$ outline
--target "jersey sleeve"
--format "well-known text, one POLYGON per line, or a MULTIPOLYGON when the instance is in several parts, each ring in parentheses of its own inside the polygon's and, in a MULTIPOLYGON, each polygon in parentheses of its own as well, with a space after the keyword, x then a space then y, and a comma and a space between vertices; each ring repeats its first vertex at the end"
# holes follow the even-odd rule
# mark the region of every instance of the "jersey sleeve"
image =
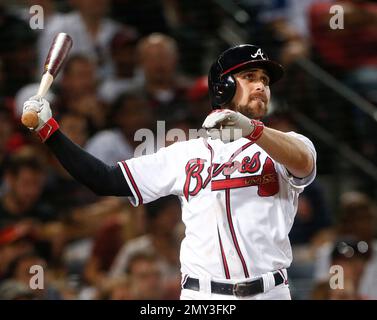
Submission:
POLYGON ((185 168, 180 165, 183 155, 183 151, 180 145, 182 143, 176 143, 168 147, 162 149, 153 154, 130 159, 125 161, 118 162, 118 165, 121 167, 124 177, 132 192, 133 196, 129 197, 131 204, 135 206, 151 202, 161 197, 171 194, 177 194, 178 186, 177 188, 179 175, 178 171, 180 167, 185 168))
POLYGON ((311 184, 314 180, 316 176, 316 164, 317 154, 314 146, 312 142, 306 137, 300 134, 293 132, 289 132, 285 134, 287 134, 300 140, 306 145, 311 154, 312 154, 313 158, 314 167, 312 171, 307 177, 301 178, 294 177, 284 166, 279 164, 279 170, 285 180, 293 187, 294 187, 302 189, 307 186, 311 184))

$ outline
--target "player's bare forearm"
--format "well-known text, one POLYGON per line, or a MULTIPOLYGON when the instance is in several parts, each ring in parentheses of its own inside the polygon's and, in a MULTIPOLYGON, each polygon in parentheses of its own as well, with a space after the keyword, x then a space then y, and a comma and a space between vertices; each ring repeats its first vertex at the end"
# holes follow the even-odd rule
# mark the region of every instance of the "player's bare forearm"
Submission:
POLYGON ((301 178, 307 177, 313 170, 314 166, 314 162, 312 154, 303 142, 296 138, 286 134, 285 133, 271 128, 265 127, 263 133, 256 143, 263 149, 276 161, 285 166, 290 173, 296 177, 301 178))

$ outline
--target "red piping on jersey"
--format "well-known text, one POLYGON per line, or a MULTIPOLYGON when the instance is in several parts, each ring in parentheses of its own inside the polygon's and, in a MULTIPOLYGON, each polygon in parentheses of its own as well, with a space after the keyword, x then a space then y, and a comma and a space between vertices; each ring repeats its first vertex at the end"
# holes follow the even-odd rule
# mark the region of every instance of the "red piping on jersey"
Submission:
MULTIPOLYGON (((226 204, 227 218, 233 242, 235 246, 238 255, 241 261, 243 268, 245 277, 247 278, 249 277, 249 273, 247 269, 246 263, 239 246, 238 243, 233 224, 231 215, 230 200, 230 189, 226 189, 225 192, 226 204)), ((228 161, 228 163, 232 162, 234 158, 247 148, 255 142, 248 142, 240 148, 233 153, 228 161)), ((211 169, 213 166, 212 162, 214 153, 212 148, 206 140, 205 143, 206 147, 210 150, 211 154, 211 169)), ((220 246, 222 253, 223 259, 225 258, 226 263, 226 258, 225 254, 222 249, 222 244, 219 236, 220 246)), ((211 180, 211 187, 213 182, 211 180)), ((229 181, 229 176, 227 178, 229 181)), ((211 176, 212 179, 212 173, 211 176)))
POLYGON ((247 268, 246 263, 239 246, 235 232, 233 224, 231 215, 230 198, 230 189, 226 189, 225 192, 225 196, 227 216, 228 222, 232 237, 233 242, 235 246, 237 252, 242 264, 244 272, 245 277, 249 279, 249 274, 247 268))
POLYGON ((256 186, 271 183, 277 181, 277 174, 269 173, 267 174, 255 175, 251 176, 235 178, 224 179, 213 181, 211 183, 211 190, 214 191, 230 189, 240 188, 252 186, 256 186))
MULTIPOLYGON (((228 222, 232 237, 232 239, 239 257, 241 261, 243 268, 245 277, 249 279, 249 272, 248 272, 246 263, 239 246, 237 238, 235 232, 232 220, 230 202, 230 189, 226 189, 225 192, 226 209, 228 222)), ((240 148, 235 151, 232 155, 228 161, 228 163, 232 162, 237 155, 238 155, 247 148, 253 144, 255 143, 253 142, 248 142, 240 148)), ((229 176, 227 176, 227 180, 231 180, 229 176)))
MULTIPOLYGON (((218 237, 223 265, 226 278, 226 279, 230 279, 230 274, 228 265, 225 253, 223 247, 219 231, 219 230, 217 227, 218 237)), ((209 150, 211 154, 211 161, 209 170, 209 175, 207 179, 206 180, 205 185, 210 181, 212 180, 213 159, 214 153, 213 148, 209 145, 207 141, 204 141, 205 145, 209 150)))
POLYGON ((209 149, 211 156, 211 164, 212 164, 214 153, 212 146, 207 142, 209 141, 204 140, 204 142, 205 146, 209 149))
MULTIPOLYGON (((223 249, 222 243, 220 235, 218 228, 217 228, 219 244, 220 246, 221 255, 226 279, 230 279, 230 275, 229 268, 227 262, 225 253, 223 249)), ((207 141, 204 141, 205 145, 209 150, 211 154, 211 161, 208 174, 209 173, 208 177, 205 182, 204 185, 207 185, 209 181, 213 180, 212 179, 213 159, 214 153, 213 148, 209 145, 207 141)))
POLYGON ((122 163, 129 179, 130 179, 132 186, 136 194, 137 194, 139 205, 141 205, 143 204, 143 200, 141 194, 133 177, 128 167, 128 166, 125 161, 120 162, 122 163))
POLYGON ((219 231, 217 228, 219 242, 220 246, 221 254, 222 256, 222 260, 224 268, 226 279, 230 279, 230 275, 228 266, 225 254, 223 248, 221 238, 219 232, 219 231))
POLYGON ((284 271, 283 273, 282 269, 279 269, 278 271, 283 278, 284 280, 284 284, 288 285, 286 284, 288 284, 288 280, 285 276, 284 271))
MULTIPOLYGON (((247 269, 246 263, 239 246, 238 243, 233 224, 231 215, 230 200, 230 189, 226 189, 225 191, 227 219, 232 237, 233 242, 243 267, 245 277, 249 279, 249 273, 247 269)), ((232 162, 234 158, 247 148, 255 142, 248 142, 240 148, 233 153, 228 161, 228 163, 232 162)), ((226 263, 226 257, 222 247, 221 239, 219 234, 220 247, 224 265, 224 269, 227 270, 228 267, 226 263)), ((213 156, 214 152, 212 148, 207 141, 204 141, 206 147, 210 150, 211 154, 211 172, 213 165, 213 156)), ((211 179, 212 177, 212 171, 211 173, 211 179)), ((229 176, 227 178, 229 181, 229 176)), ((211 183, 212 186, 212 180, 211 183)), ((230 279, 230 274, 229 277, 230 279)))
POLYGON ((183 289, 186 282, 188 278, 188 276, 189 275, 185 274, 181 281, 181 288, 183 289))
POLYGON ((210 167, 208 169, 208 176, 204 182, 203 185, 203 187, 204 189, 212 178, 213 164, 213 157, 214 153, 213 148, 209 145, 207 141, 204 141, 205 145, 209 150, 211 154, 211 158, 210 167))

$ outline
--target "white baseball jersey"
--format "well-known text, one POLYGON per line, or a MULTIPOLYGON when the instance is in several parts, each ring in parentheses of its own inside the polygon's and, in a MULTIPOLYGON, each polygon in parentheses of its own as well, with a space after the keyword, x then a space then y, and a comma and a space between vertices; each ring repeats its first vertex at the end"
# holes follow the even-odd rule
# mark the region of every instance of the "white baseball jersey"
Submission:
MULTIPOLYGON (((180 256, 182 273, 197 278, 225 279, 236 280, 258 277, 265 273, 289 267, 292 257, 290 242, 288 236, 297 210, 298 194, 315 179, 316 169, 307 177, 303 179, 293 178, 282 165, 276 162, 262 149, 256 144, 245 138, 229 143, 224 143, 220 140, 200 138, 183 142, 179 142, 160 150, 154 154, 119 162, 126 180, 134 195, 130 199, 134 206, 149 202, 170 194, 174 194, 180 197, 182 206, 182 219, 186 227, 185 237, 182 242, 180 256)), ((316 151, 311 141, 305 137, 293 132, 288 133, 304 142, 311 152, 315 163, 316 151)))

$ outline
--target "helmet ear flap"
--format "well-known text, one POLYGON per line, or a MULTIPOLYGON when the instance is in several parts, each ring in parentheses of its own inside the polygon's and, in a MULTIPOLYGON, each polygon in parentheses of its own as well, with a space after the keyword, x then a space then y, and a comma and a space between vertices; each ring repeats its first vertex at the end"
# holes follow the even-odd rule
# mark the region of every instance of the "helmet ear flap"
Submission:
POLYGON ((210 80, 210 95, 213 109, 217 109, 220 108, 224 105, 230 102, 234 96, 236 91, 236 82, 232 74, 228 74, 221 77, 215 81, 210 80))

